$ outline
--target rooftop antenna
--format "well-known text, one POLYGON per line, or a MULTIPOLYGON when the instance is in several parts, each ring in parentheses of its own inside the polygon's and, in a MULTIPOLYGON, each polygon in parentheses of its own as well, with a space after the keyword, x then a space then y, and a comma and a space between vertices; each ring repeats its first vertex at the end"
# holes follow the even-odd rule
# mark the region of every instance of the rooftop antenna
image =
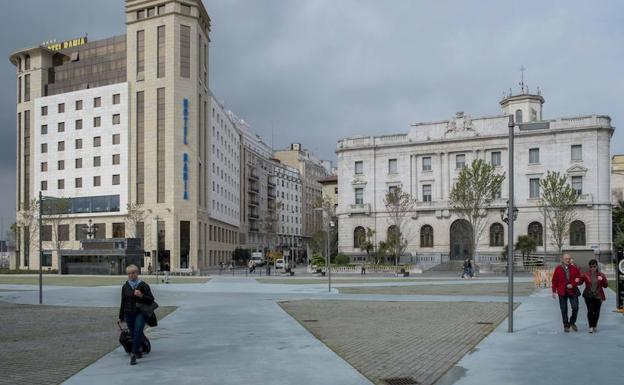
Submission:
POLYGON ((274 150, 274 124, 272 120, 271 127, 271 148, 273 152, 274 150))
POLYGON ((526 70, 526 69, 522 64, 520 68, 521 74, 521 81, 519 84, 521 87, 521 92, 524 93, 525 91, 524 74, 524 73, 526 70))

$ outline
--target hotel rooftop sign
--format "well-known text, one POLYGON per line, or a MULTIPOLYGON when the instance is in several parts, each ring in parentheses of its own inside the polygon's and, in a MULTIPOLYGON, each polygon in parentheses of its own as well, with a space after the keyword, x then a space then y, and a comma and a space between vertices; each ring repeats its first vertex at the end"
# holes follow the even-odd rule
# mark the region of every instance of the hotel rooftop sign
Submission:
POLYGON ((58 51, 58 50, 70 48, 86 44, 87 42, 87 37, 86 36, 59 42, 45 42, 41 45, 52 51, 58 51))

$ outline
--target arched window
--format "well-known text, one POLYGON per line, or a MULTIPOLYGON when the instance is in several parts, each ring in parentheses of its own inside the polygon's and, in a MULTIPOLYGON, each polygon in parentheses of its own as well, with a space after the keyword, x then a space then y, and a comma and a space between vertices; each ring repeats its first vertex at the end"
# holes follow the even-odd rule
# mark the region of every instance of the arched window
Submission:
POLYGON ((387 236, 386 240, 389 241, 395 239, 399 235, 397 227, 394 225, 390 226, 389 226, 387 230, 387 236))
POLYGON ((522 110, 519 109, 515 111, 515 119, 516 123, 522 123, 523 116, 522 115, 522 110))
POLYGON ((504 227, 499 223, 495 223, 490 226, 490 246, 504 246, 504 227))
POLYGON ((570 236, 570 245, 575 246, 581 246, 586 245, 585 224, 579 220, 574 220, 570 225, 569 238, 570 236))
POLYGON ((534 239, 535 239, 537 247, 538 246, 543 246, 543 227, 541 223, 537 222, 533 222, 528 225, 528 227, 527 234, 534 239))
POLYGON ((423 225, 420 230, 420 247, 433 247, 433 230, 432 226, 428 225, 423 225))
POLYGON ((361 248, 361 246, 365 240, 366 236, 366 232, 364 228, 360 226, 359 226, 354 229, 354 248, 361 248))

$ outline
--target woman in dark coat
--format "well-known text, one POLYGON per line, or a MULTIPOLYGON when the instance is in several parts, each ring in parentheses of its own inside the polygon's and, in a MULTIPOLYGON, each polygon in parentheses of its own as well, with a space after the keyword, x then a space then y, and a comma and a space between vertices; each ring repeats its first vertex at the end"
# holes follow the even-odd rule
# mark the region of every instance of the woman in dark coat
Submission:
POLYGON ((598 263, 595 259, 589 260, 589 270, 581 275, 579 285, 584 284, 585 286, 583 294, 587 308, 587 313, 589 328, 589 333, 595 333, 597 327, 597 323, 599 318, 601 305, 606 299, 605 294, 603 289, 608 286, 607 278, 598 268, 598 263))
POLYGON ((121 303, 119 313, 119 320, 126 322, 129 331, 132 338, 131 365, 136 365, 136 358, 142 358, 141 345, 142 347, 143 330, 146 323, 151 326, 156 326, 156 318, 153 312, 157 306, 155 302, 149 285, 138 277, 139 273, 139 268, 135 265, 129 265, 126 269, 128 279, 122 287, 121 294, 121 303))

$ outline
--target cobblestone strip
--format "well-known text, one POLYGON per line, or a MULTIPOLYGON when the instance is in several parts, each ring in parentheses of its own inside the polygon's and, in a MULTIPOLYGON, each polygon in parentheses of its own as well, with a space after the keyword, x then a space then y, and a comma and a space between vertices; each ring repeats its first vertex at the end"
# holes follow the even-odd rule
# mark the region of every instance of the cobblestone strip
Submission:
POLYGON ((412 377, 422 384, 432 384, 460 359, 469 352, 505 318, 507 308, 505 303, 448 302, 396 302, 301 300, 281 302, 282 308, 297 320, 313 334, 364 375, 377 384, 384 384, 381 379, 395 377, 412 377))

